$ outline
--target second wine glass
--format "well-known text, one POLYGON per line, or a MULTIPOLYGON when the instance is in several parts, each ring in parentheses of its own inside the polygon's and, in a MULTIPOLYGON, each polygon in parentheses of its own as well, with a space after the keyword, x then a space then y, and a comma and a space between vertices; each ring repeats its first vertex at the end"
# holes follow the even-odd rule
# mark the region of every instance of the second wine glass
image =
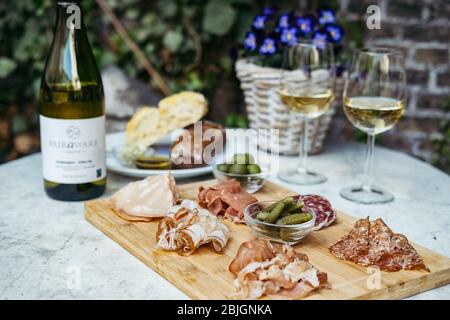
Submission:
POLYGON ((330 105, 333 100, 335 77, 335 70, 333 48, 331 44, 323 44, 319 46, 311 41, 304 41, 286 48, 284 54, 282 72, 280 82, 280 99, 291 111, 293 116, 299 116, 302 120, 303 125, 300 146, 300 162, 297 168, 293 170, 281 171, 278 176, 282 180, 293 184, 308 185, 320 183, 328 180, 325 176, 317 172, 311 171, 307 169, 306 164, 308 148, 308 124, 309 120, 317 118, 324 114, 328 110, 330 105))
POLYGON ((387 191, 373 185, 373 160, 375 135, 388 131, 395 125, 404 113, 406 98, 406 79, 403 55, 394 49, 379 47, 372 47, 355 52, 347 77, 343 96, 345 115, 354 126, 367 134, 367 151, 363 181, 361 185, 346 188, 340 191, 341 196, 346 199, 357 203, 372 204, 390 202, 395 197, 387 191))

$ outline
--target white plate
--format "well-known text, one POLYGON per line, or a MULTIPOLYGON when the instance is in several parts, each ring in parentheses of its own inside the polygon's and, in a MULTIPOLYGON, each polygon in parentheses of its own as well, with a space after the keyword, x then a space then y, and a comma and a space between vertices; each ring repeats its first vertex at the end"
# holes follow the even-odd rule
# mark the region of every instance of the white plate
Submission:
MULTIPOLYGON (((107 169, 113 172, 132 177, 144 178, 148 176, 161 174, 171 172, 175 178, 184 178, 197 176, 206 174, 212 172, 212 166, 207 166, 198 168, 186 169, 162 170, 146 169, 142 169, 130 167, 123 164, 117 159, 116 154, 117 150, 121 150, 124 144, 125 138, 125 132, 118 132, 114 133, 106 134, 106 163, 107 169)), ((157 142, 158 145, 165 147, 168 149, 170 145, 170 134, 157 142)))

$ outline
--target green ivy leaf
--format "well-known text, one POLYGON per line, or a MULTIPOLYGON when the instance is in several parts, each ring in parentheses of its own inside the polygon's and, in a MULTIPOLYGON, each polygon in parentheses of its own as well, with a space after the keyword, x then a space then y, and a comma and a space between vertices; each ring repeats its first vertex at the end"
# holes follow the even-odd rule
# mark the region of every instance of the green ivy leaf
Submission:
POLYGON ((9 75, 16 69, 17 65, 15 61, 6 57, 0 57, 0 78, 5 78, 9 75))
POLYGON ((166 18, 173 18, 177 13, 178 8, 177 7, 176 3, 172 1, 164 0, 166 1, 159 1, 158 4, 159 11, 162 16, 166 18))
POLYGON ((136 20, 139 16, 139 12, 140 14, 139 10, 135 9, 128 9, 125 14, 126 18, 130 20, 136 20))
POLYGON ((173 52, 176 52, 179 48, 183 40, 183 37, 181 33, 182 32, 170 30, 164 36, 163 41, 163 45, 167 48, 173 52))
POLYGON ((207 5, 205 10, 205 14, 203 18, 203 29, 207 32, 216 35, 224 35, 230 30, 233 25, 236 18, 236 12, 233 8, 227 1, 223 0, 210 0, 207 5))

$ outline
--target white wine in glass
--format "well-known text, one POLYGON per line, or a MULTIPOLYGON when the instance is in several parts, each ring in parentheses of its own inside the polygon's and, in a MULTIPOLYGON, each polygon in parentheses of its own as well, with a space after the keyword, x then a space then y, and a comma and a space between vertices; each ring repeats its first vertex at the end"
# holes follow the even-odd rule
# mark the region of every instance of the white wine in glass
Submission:
POLYGON ((367 48, 355 53, 347 77, 344 90, 344 112, 349 121, 357 128, 366 133, 368 137, 368 143, 363 183, 361 185, 345 188, 340 193, 343 198, 357 203, 372 204, 390 202, 395 198, 391 193, 373 185, 373 163, 375 135, 385 132, 394 127, 404 113, 406 97, 406 80, 403 55, 399 52, 388 48, 367 48))
POLYGON ((359 129, 369 134, 378 134, 386 131, 392 128, 402 116, 404 112, 405 105, 403 101, 398 99, 386 97, 366 97, 363 96, 359 97, 346 98, 344 101, 344 111, 347 117, 352 124, 359 129))
POLYGON ((301 113, 304 117, 312 119, 316 118, 324 114, 329 108, 329 106, 333 99, 333 94, 332 90, 326 90, 321 92, 315 93, 306 93, 302 95, 295 95, 295 93, 291 93, 285 89, 281 89, 280 92, 281 101, 287 106, 288 106, 291 111, 301 113))
POLYGON ((326 113, 332 103, 334 96, 335 67, 334 63, 333 48, 331 44, 327 44, 323 49, 317 48, 312 41, 303 41, 286 48, 283 59, 283 63, 279 93, 281 102, 286 105, 293 115, 301 118, 303 124, 301 141, 300 142, 300 164, 296 169, 292 170, 281 171, 278 176, 282 180, 290 183, 302 185, 308 185, 320 183, 328 180, 325 176, 317 172, 311 171, 307 169, 306 164, 308 148, 308 121, 319 117, 326 113))

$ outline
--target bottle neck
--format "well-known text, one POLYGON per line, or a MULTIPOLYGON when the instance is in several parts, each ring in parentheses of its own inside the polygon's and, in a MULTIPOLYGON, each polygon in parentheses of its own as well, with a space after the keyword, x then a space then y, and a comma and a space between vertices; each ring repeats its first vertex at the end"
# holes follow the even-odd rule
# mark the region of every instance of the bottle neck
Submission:
POLYGON ((73 88, 76 90, 81 90, 81 83, 79 71, 79 58, 79 46, 87 42, 84 24, 82 17, 81 7, 77 1, 57 1, 57 15, 55 33, 55 42, 63 45, 58 47, 57 50, 64 50, 58 54, 62 54, 63 68, 67 77, 72 83, 73 88))
POLYGON ((82 82, 87 83, 97 83, 101 85, 101 79, 87 36, 87 30, 84 25, 81 9, 77 1, 60 1, 56 2, 56 21, 53 41, 47 61, 43 77, 43 83, 50 86, 58 84, 69 84, 74 90, 81 90, 82 82))
POLYGON ((84 32, 84 24, 81 7, 77 1, 57 1, 57 11, 56 28, 56 32, 66 34, 72 31, 72 33, 81 31, 84 32))

